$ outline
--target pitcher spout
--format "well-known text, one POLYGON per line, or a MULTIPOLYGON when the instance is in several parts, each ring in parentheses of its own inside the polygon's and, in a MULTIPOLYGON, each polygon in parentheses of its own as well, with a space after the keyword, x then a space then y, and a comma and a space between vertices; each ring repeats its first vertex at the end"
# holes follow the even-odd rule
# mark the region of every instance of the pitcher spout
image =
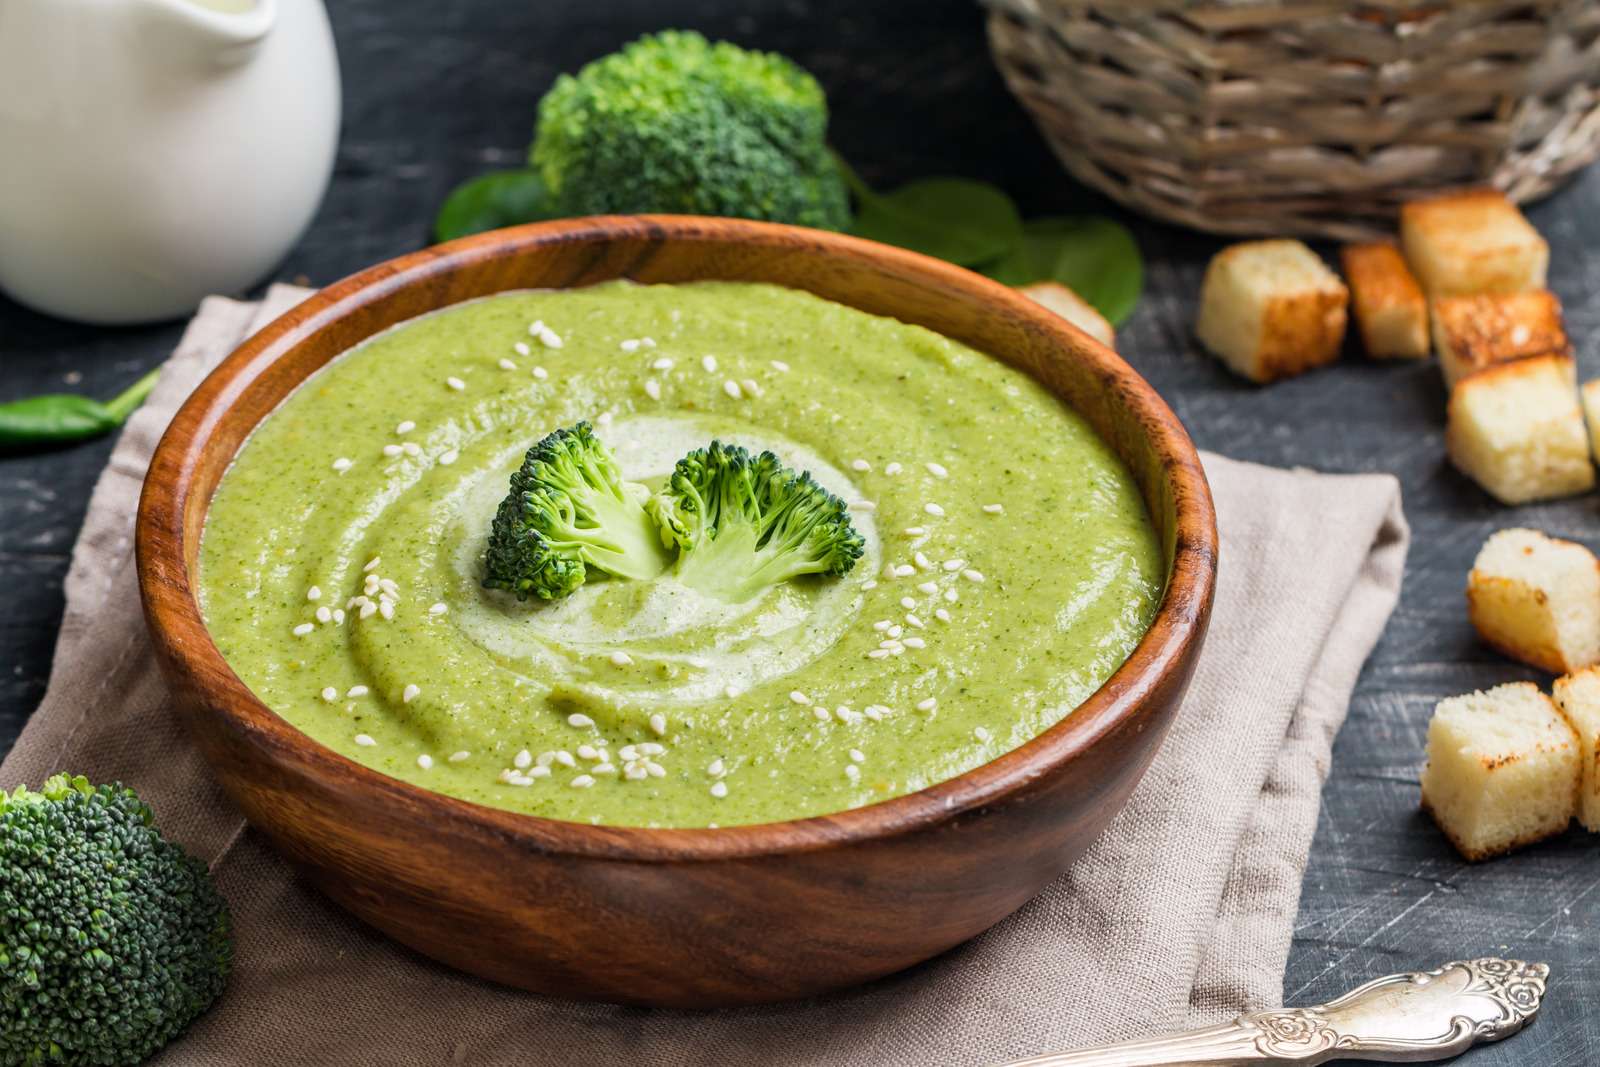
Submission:
POLYGON ((146 44, 168 57, 202 63, 233 63, 245 60, 272 30, 277 20, 277 0, 137 0, 140 27, 146 44))

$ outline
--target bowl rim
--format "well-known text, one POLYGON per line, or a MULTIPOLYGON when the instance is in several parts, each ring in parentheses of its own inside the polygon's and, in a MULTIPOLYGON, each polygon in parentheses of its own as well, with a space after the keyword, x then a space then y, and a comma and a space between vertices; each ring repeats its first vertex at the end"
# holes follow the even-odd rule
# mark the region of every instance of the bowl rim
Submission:
MULTIPOLYGON (((164 661, 241 740, 265 751, 279 766, 333 788, 366 791, 401 813, 427 817, 440 825, 550 855, 649 863, 744 859, 849 845, 922 831, 1011 799, 1121 730, 1144 730, 1149 696, 1171 675, 1188 669, 1204 635, 1214 592, 1218 546, 1213 501, 1196 449, 1177 417, 1142 376, 1116 353, 1012 288, 941 260, 851 236, 767 222, 693 216, 596 216, 535 223, 472 235, 387 260, 320 289, 249 337, 213 369, 180 407, 155 449, 140 496, 134 535, 139 587, 153 642, 164 661), (317 741, 266 706, 232 671, 205 626, 185 557, 185 527, 199 457, 240 398, 274 363, 336 321, 397 291, 477 262, 534 255, 549 245, 637 240, 793 246, 798 237, 813 254, 850 259, 868 268, 912 276, 952 295, 992 302, 1108 381, 1147 433, 1173 500, 1174 526, 1166 589, 1146 632, 1127 659, 1097 690, 1053 726, 991 762, 920 790, 841 812, 715 829, 596 825, 520 813, 424 789, 352 760, 317 741)), ((577 278, 563 288, 589 284, 596 279, 577 278)))

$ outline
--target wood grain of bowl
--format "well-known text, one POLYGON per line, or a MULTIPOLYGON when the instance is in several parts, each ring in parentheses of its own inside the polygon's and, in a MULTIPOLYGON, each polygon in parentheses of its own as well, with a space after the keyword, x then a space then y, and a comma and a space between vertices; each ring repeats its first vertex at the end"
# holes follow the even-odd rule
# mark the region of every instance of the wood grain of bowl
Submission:
POLYGON ((1210 492, 1190 438, 1151 387, 1114 353, 1012 290, 952 265, 846 236, 748 221, 663 216, 590 218, 538 224, 466 238, 381 264, 321 291, 253 336, 210 375, 179 412, 154 455, 139 508, 136 551, 144 610, 178 710, 228 794, 263 833, 328 896, 373 926, 430 957, 488 979, 559 997, 705 1008, 794 998, 860 983, 924 961, 1002 920, 1068 867, 1121 810, 1175 716, 1201 646, 1214 591, 1217 540, 1210 492), (939 331, 1029 372, 1089 421, 1131 468, 1166 549, 1170 578, 1152 627, 1125 664, 1077 710, 1037 738, 993 762, 918 793, 828 816, 715 830, 608 827, 534 818, 431 793, 358 764, 311 740, 258 701, 225 662, 201 619, 194 575, 210 496, 245 437, 288 393, 329 360, 381 330, 430 310, 509 289, 580 286, 620 276, 650 283, 718 279, 772 282, 939 331))

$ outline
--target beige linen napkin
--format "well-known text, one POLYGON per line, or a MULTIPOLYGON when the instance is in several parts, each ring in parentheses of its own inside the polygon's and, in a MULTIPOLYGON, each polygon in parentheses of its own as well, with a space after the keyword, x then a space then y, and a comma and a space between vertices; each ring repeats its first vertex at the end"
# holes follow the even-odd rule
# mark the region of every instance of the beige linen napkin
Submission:
POLYGON ((426 961, 346 916, 305 885, 232 810, 170 713, 140 615, 131 556, 132 519, 146 462, 168 418, 205 372, 247 335, 303 296, 304 291, 279 286, 261 306, 210 298, 186 333, 150 402, 132 418, 93 497, 67 582, 67 607, 47 696, 0 770, 0 786, 37 782, 58 768, 131 783, 153 804, 163 829, 207 861, 234 911, 237 969, 225 998, 155 1062, 163 1066, 239 1064, 559 1064, 973 1065, 1197 1024, 1276 1002, 1331 747, 1356 677, 1396 602, 1408 539, 1395 479, 1278 470, 1206 456, 1222 534, 1222 568, 1208 644, 1176 727, 1124 813, 1078 864, 1005 923, 935 961, 853 992, 805 1003, 700 1014, 557 1002, 485 984, 426 961))

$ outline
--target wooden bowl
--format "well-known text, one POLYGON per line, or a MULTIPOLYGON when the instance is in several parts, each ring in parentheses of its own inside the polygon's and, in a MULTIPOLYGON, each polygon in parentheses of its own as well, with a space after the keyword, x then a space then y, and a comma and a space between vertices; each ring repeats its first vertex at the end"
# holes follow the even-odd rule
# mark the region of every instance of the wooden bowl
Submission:
POLYGON ((566 220, 482 234, 385 262, 319 292, 251 338, 210 375, 178 413, 150 463, 137 521, 137 562, 145 613, 177 708, 226 791, 255 825, 329 897, 382 931, 436 960, 496 981, 555 996, 652 1005, 700 1007, 768 1002, 838 989, 909 967, 976 935, 1014 911, 1075 861, 1123 806, 1174 718, 1202 643, 1213 595, 1217 546, 1212 500, 1191 440, 1150 386, 1114 353, 1011 289, 946 263, 848 236, 748 221, 646 215, 566 220), (313 741, 263 705, 229 668, 204 626, 194 587, 200 536, 211 494, 246 436, 290 391, 334 357, 390 325, 454 303, 513 288, 576 287, 622 276, 649 283, 718 279, 772 282, 933 329, 1030 372, 1090 421, 1127 463, 1143 492, 1169 559, 1169 583, 1152 626, 1125 664, 1077 710, 1037 738, 993 762, 915 794, 828 816, 714 830, 592 826, 515 814, 427 791, 358 764, 313 741))

